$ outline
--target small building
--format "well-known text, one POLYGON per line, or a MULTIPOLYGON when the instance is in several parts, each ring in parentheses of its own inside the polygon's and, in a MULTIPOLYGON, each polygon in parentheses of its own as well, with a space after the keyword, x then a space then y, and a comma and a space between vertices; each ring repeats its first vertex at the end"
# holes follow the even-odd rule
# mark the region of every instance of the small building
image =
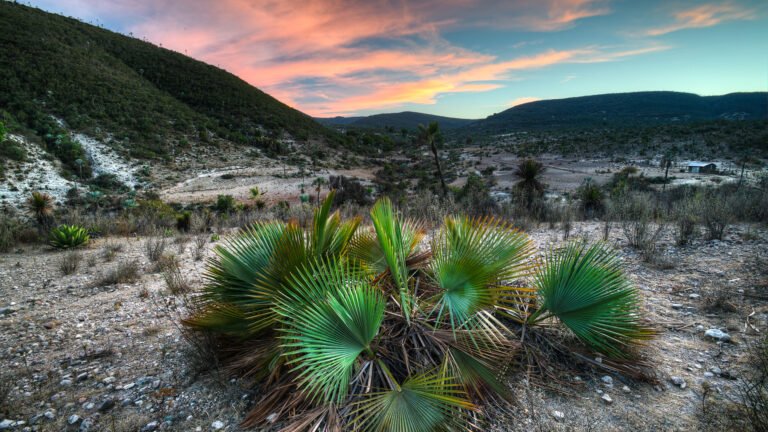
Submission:
POLYGON ((687 164, 687 171, 691 173, 717 173, 717 164, 710 162, 700 162, 694 161, 687 164))

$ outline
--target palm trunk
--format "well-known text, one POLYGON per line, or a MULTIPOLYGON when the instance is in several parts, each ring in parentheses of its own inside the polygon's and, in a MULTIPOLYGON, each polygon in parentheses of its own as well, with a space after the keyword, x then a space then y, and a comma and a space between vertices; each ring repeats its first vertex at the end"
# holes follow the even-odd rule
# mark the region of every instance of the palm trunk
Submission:
POLYGON ((438 154, 438 151, 434 141, 431 144, 431 149, 434 156, 438 175, 441 185, 443 196, 447 196, 448 191, 443 175, 438 154))

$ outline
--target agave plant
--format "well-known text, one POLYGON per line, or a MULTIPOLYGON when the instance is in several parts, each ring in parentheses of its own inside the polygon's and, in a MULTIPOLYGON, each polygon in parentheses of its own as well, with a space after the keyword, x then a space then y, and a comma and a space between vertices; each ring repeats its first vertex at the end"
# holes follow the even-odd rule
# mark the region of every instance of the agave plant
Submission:
POLYGON ((524 329, 559 319, 587 346, 610 357, 627 358, 637 343, 653 335, 641 322, 637 293, 620 271, 617 259, 603 246, 572 245, 550 254, 545 265, 536 261, 534 245, 526 235, 493 218, 473 219, 450 216, 426 247, 421 224, 404 219, 386 198, 378 201, 370 212, 372 228, 359 228, 360 220, 343 221, 338 213, 330 213, 333 191, 314 215, 312 227, 305 231, 293 222, 256 223, 216 250, 206 272, 207 284, 198 306, 183 323, 193 330, 218 334, 223 358, 231 370, 258 380, 263 395, 243 423, 243 427, 265 426, 277 422, 285 430, 433 431, 469 429, 469 417, 480 412, 485 404, 510 399, 503 376, 520 345, 524 329), (534 281, 534 287, 520 287, 519 281, 534 281))
POLYGON ((87 244, 90 239, 88 231, 84 228, 76 225, 61 225, 51 230, 49 237, 49 244, 55 248, 60 249, 69 249, 78 247, 87 244))

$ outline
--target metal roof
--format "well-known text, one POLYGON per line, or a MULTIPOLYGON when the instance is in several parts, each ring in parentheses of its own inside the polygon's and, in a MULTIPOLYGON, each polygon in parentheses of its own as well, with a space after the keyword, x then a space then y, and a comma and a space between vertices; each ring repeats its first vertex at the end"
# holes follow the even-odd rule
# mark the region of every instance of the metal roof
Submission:
POLYGON ((708 162, 690 161, 692 162, 688 162, 687 166, 692 167, 703 167, 711 165, 715 165, 716 167, 716 163, 712 162, 708 162))

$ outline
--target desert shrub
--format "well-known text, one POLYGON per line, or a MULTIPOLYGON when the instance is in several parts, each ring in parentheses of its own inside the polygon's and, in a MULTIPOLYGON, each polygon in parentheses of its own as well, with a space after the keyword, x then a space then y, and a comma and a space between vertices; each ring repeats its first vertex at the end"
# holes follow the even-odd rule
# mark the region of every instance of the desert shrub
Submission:
POLYGON ((336 190, 335 206, 339 206, 346 203, 353 203, 362 206, 370 205, 371 201, 370 193, 368 191, 357 179, 344 176, 330 176, 328 182, 329 188, 336 190))
POLYGON ((695 238, 697 232, 698 212, 696 203, 694 199, 690 198, 679 201, 674 208, 672 217, 675 225, 675 235, 677 244, 681 246, 689 244, 691 240, 695 238))
POLYGON ((698 210, 705 229, 707 240, 722 240, 726 229, 733 221, 733 216, 729 201, 725 196, 715 193, 709 193, 704 195, 700 198, 698 210))
POLYGON ((22 162, 26 160, 27 156, 26 150, 20 144, 15 141, 11 140, 6 140, 0 139, 0 161, 5 160, 11 160, 15 161, 22 162))
POLYGON ((165 250, 167 246, 167 240, 164 236, 156 234, 151 236, 146 240, 144 245, 145 255, 150 262, 155 263, 159 261, 163 256, 165 250))
POLYGON ((0 213, 0 252, 7 252, 17 245, 19 240, 18 233, 21 227, 21 223, 16 218, 9 214, 4 213, 0 213))
POLYGON ((229 213, 235 209, 235 198, 231 195, 218 195, 216 202, 214 206, 214 209, 222 213, 229 213))
POLYGON ((138 262, 134 260, 129 261, 121 261, 113 268, 109 270, 97 280, 96 285, 99 286, 106 286, 124 283, 131 283, 136 282, 139 278, 139 272, 140 268, 138 262))
POLYGON ((605 209, 604 199, 605 199, 604 193, 601 187, 595 183, 590 178, 586 178, 576 191, 576 197, 579 202, 581 211, 585 218, 592 218, 601 215, 605 209))
POLYGON ((167 290, 173 295, 177 295, 190 291, 190 286, 186 278, 182 272, 181 267, 177 261, 174 261, 166 265, 163 271, 163 278, 166 284, 167 290))
POLYGON ((490 196, 490 187, 484 179, 473 173, 468 176, 467 181, 463 187, 456 193, 456 201, 462 212, 474 216, 495 214, 498 210, 498 205, 494 199, 490 196))
POLYGON ((66 249, 75 248, 87 244, 91 237, 85 228, 75 225, 60 225, 59 227, 52 229, 49 235, 49 244, 55 248, 60 249, 66 249))
POLYGON ((199 304, 182 323, 189 328, 206 335, 218 335, 220 351, 226 345, 228 371, 251 371, 263 395, 243 423, 243 427, 262 427, 279 420, 288 429, 314 424, 315 429, 417 431, 466 429, 483 404, 503 403, 509 395, 503 376, 522 341, 518 335, 559 322, 583 344, 609 358, 631 360, 638 342, 653 336, 640 317, 639 294, 622 271, 618 257, 602 244, 572 243, 562 250, 552 250, 533 277, 535 288, 520 288, 503 282, 532 276, 530 261, 536 254, 532 240, 508 224, 491 218, 449 217, 434 236, 428 249, 420 246, 425 233, 419 224, 403 217, 387 198, 378 201, 369 212, 373 228, 358 230, 360 219, 343 220, 338 212, 330 213, 333 192, 316 211, 310 229, 303 230, 296 222, 263 222, 252 225, 216 249, 207 269, 208 284, 199 304))
POLYGON ((45 228, 51 225, 53 213, 53 197, 45 193, 37 191, 31 193, 30 197, 27 200, 27 206, 28 210, 35 219, 40 227, 45 228))
POLYGON ((656 217, 655 204, 655 200, 650 194, 642 193, 627 193, 614 196, 611 207, 611 218, 618 221, 627 240, 631 246, 641 250, 647 250, 655 246, 664 228, 663 223, 656 217))
POLYGON ((114 260, 114 259, 118 253, 124 251, 124 244, 114 241, 107 241, 102 248, 101 255, 104 260, 108 262, 114 260))
POLYGON ((189 232, 191 228, 191 221, 192 215, 190 211, 185 211, 180 214, 176 216, 176 228, 181 232, 189 232))
POLYGON ((76 272, 82 259, 82 255, 76 251, 70 251, 63 256, 59 264, 59 268, 63 275, 70 275, 76 272))
POLYGON ((207 234, 198 234, 195 238, 194 242, 195 246, 194 253, 194 259, 199 262, 204 256, 206 250, 206 246, 209 240, 207 234))

